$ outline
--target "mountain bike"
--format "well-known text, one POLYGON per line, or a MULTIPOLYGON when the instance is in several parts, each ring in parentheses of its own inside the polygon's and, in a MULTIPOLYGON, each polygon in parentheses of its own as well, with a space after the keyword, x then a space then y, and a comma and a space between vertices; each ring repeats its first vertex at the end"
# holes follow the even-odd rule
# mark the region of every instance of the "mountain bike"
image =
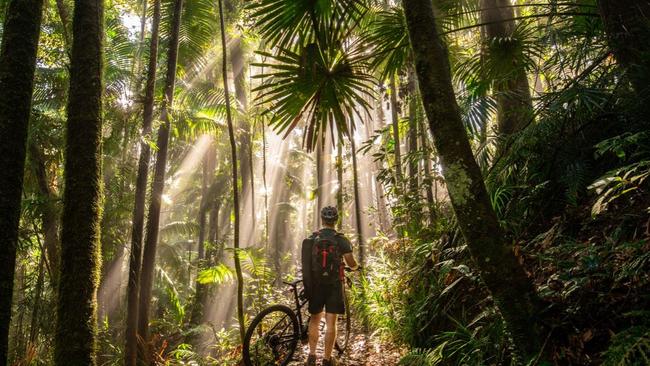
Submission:
MULTIPOLYGON (((261 311, 252 321, 245 335, 243 347, 243 359, 246 366, 286 366, 293 360, 296 349, 299 343, 308 343, 308 332, 309 316, 303 317, 304 310, 307 301, 304 289, 299 289, 302 279, 291 282, 282 282, 289 287, 294 299, 293 308, 282 304, 273 305, 261 311)), ((343 286, 346 313, 338 316, 337 330, 338 329, 335 349, 340 357, 346 352, 351 329, 350 316, 350 310, 348 304, 346 286, 343 286)), ((320 324, 321 332, 325 325, 324 319, 320 324)), ((347 276, 344 283, 349 283, 347 276)))

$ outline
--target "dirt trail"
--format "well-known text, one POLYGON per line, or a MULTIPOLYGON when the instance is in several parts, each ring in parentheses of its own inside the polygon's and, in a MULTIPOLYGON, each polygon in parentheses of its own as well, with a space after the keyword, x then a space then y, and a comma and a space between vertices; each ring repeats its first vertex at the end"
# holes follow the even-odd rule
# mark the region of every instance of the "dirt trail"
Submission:
MULTIPOLYGON (((367 336, 353 329, 348 350, 344 355, 338 358, 339 365, 344 366, 391 366, 397 364, 403 352, 392 344, 387 344, 376 337, 371 335, 367 336)), ((295 360, 288 365, 293 366, 305 365, 309 349, 307 345, 302 346, 302 352, 294 357, 295 360)), ((321 337, 317 350, 318 361, 317 365, 321 365, 323 350, 323 337, 321 337)))

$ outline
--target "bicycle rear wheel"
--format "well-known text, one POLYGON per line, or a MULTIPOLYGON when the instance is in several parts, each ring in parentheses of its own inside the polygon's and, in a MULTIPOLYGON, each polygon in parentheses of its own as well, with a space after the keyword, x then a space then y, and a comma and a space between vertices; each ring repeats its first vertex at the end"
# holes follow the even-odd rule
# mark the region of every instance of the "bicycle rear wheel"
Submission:
POLYGON ((346 290, 344 288, 343 292, 345 307, 345 314, 338 315, 337 322, 337 337, 335 345, 335 349, 338 353, 339 357, 343 356, 347 350, 349 342, 351 331, 351 313, 350 306, 348 302, 348 295, 346 290))
POLYGON ((291 361, 299 340, 300 335, 298 322, 296 316, 291 308, 283 305, 275 305, 265 309, 255 317, 248 328, 244 339, 243 350, 243 358, 246 366, 285 366, 291 361))

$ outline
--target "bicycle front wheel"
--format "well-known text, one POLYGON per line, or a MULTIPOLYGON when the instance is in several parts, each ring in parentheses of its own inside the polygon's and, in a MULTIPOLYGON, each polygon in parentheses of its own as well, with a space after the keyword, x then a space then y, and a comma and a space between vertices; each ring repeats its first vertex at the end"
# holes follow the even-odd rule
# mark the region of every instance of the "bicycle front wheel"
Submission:
POLYGON ((243 347, 243 359, 246 366, 286 366, 290 362, 297 347, 300 335, 298 322, 295 314, 291 308, 283 305, 275 305, 265 309, 253 319, 245 335, 243 347))

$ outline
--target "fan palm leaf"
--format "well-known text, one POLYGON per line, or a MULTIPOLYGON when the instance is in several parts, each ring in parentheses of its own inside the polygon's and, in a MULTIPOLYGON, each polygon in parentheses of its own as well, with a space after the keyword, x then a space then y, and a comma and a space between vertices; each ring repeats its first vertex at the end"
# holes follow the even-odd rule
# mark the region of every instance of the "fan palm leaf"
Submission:
POLYGON ((254 26, 262 37, 272 46, 277 46, 281 48, 291 48, 310 43, 317 43, 323 47, 334 44, 344 38, 352 25, 360 21, 367 8, 362 0, 260 0, 252 3, 248 8, 255 20, 254 26))
POLYGON ((351 112, 359 114, 363 111, 371 110, 367 100, 371 100, 373 79, 367 72, 367 57, 359 41, 344 49, 331 49, 324 51, 313 43, 303 47, 298 53, 286 48, 280 48, 277 54, 261 53, 268 58, 266 62, 254 65, 264 67, 265 73, 255 76, 266 81, 252 91, 260 92, 260 104, 269 106, 265 114, 270 114, 269 123, 277 132, 287 134, 295 128, 301 120, 305 120, 307 124, 303 142, 311 151, 319 136, 323 138, 328 126, 341 137, 350 133, 347 122, 351 112))

